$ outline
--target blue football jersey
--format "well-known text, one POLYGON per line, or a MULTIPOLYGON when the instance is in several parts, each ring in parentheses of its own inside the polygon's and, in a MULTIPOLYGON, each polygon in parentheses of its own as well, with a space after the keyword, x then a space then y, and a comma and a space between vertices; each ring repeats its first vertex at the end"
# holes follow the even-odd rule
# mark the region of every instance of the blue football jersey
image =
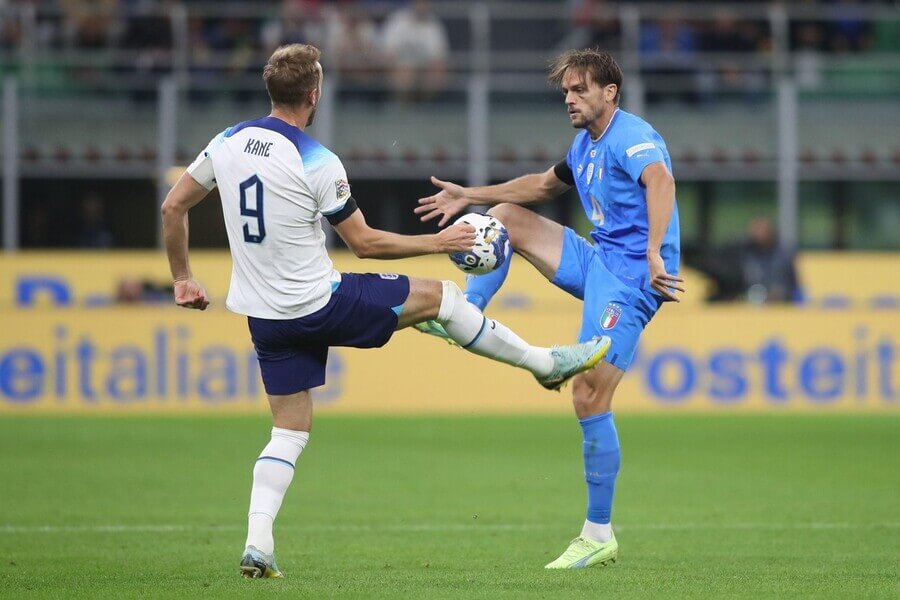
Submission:
MULTIPOLYGON (((594 142, 586 129, 575 137, 566 159, 584 209, 594 228, 590 235, 602 251, 607 268, 628 286, 651 290, 646 254, 649 229, 645 186, 639 181, 644 168, 655 162, 663 162, 672 173, 671 160, 664 140, 645 120, 618 108, 604 133, 594 142)), ((678 274, 680 255, 680 230, 676 203, 671 220, 661 245, 661 255, 669 274, 678 274)))

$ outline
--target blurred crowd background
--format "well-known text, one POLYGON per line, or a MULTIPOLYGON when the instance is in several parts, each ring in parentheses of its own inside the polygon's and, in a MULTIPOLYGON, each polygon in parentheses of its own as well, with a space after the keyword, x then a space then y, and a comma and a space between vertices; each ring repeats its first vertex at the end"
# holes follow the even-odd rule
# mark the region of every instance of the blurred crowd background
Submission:
MULTIPOLYGON (((353 84, 366 88, 386 75, 401 96, 427 88, 439 90, 449 68, 464 66, 472 37, 464 13, 473 6, 492 7, 506 17, 519 6, 537 15, 527 28, 519 22, 500 23, 490 42, 493 50, 560 49, 576 46, 598 46, 615 50, 622 47, 625 24, 620 19, 623 6, 644 7, 638 27, 642 72, 649 73, 710 75, 696 59, 706 53, 741 55, 770 55, 776 42, 767 10, 780 6, 794 13, 789 23, 788 50, 798 54, 805 85, 816 85, 815 54, 865 55, 900 52, 900 21, 896 18, 870 18, 861 8, 897 9, 894 0, 799 0, 792 2, 693 3, 590 0, 529 0, 525 2, 394 0, 136 0, 5 0, 0 1, 0 48, 4 49, 3 72, 19 72, 23 59, 38 60, 40 76, 61 86, 92 85, 109 75, 129 75, 132 85, 151 84, 156 78, 183 69, 194 78, 257 75, 260 63, 278 45, 297 42, 314 44, 324 50, 328 62, 353 84), (410 69, 428 67, 421 80, 414 82, 410 69)), ((734 56, 733 62, 718 70, 716 81, 697 80, 697 87, 722 85, 745 90, 765 83, 743 74, 747 65, 734 56)))
MULTIPOLYGON (((896 2, 881 0, 766 2, 456 1, 278 0, 205 2, 188 0, 0 0, 0 71, 4 77, 4 159, 17 158, 3 170, 17 185, 4 184, 4 243, 7 248, 153 248, 159 243, 157 206, 173 175, 169 167, 186 164, 220 129, 267 111, 260 67, 276 46, 294 42, 314 43, 324 51, 327 97, 312 133, 343 157, 357 198, 374 225, 409 233, 428 231, 411 213, 416 198, 430 193, 429 175, 484 184, 548 167, 563 157, 571 137, 560 95, 544 82, 544 69, 553 56, 571 47, 598 46, 613 53, 625 69, 624 108, 646 116, 668 140, 678 181, 686 261, 718 281, 712 300, 754 299, 753 285, 763 285, 762 301, 791 301, 803 297, 792 256, 800 249, 900 251, 900 11, 896 2)), ((216 201, 206 201, 191 222, 194 247, 224 247, 226 241, 216 201)), ((583 231, 588 227, 576 198, 572 195, 542 211, 583 231)), ((122 293, 140 298, 137 284, 122 293)))

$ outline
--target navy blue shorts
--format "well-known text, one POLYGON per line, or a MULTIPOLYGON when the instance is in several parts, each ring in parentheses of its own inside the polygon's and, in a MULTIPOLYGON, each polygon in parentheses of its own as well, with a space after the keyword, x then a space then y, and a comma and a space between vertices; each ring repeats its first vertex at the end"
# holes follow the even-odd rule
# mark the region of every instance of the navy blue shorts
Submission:
POLYGON ((390 339, 397 327, 400 313, 409 294, 410 285, 408 277, 394 274, 364 274, 346 273, 333 293, 327 305, 314 313, 299 318, 287 320, 274 320, 248 317, 249 328, 256 351, 266 392, 271 395, 283 395, 292 394, 324 384, 329 346, 347 346, 361 348, 381 347, 390 339))

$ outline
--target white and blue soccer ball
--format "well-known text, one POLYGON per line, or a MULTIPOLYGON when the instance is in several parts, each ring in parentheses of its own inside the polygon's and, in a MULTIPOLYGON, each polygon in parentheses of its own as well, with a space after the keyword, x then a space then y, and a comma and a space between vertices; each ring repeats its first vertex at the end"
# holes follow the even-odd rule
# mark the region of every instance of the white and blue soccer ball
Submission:
POLYGON ((458 268, 467 274, 478 275, 489 273, 504 264, 508 257, 511 250, 507 230, 501 222, 491 215, 475 213, 469 213, 457 219, 455 223, 466 223, 472 225, 476 231, 476 238, 474 246, 471 251, 454 253, 449 255, 451 262, 458 268))

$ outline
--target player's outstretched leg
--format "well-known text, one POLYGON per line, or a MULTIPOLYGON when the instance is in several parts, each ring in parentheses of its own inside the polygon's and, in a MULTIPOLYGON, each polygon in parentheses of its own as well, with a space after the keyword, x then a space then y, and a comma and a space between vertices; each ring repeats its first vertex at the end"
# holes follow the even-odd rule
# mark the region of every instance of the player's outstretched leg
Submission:
POLYGON ((611 513, 615 483, 620 464, 620 446, 612 414, 610 410, 612 394, 624 372, 608 363, 603 363, 600 367, 578 377, 573 384, 573 400, 583 435, 583 452, 585 476, 587 488, 587 514, 581 533, 559 558, 548 564, 545 568, 583 568, 597 565, 602 566, 615 562, 618 554, 618 544, 611 526, 611 513))
POLYGON ((508 328, 499 322, 489 319, 468 302, 457 285, 449 281, 438 282, 411 279, 410 295, 399 325, 401 327, 432 318, 442 325, 450 338, 467 351, 530 371, 543 387, 554 390, 558 389, 572 377, 595 366, 605 355, 611 343, 608 337, 599 337, 580 344, 547 348, 530 345, 508 328))
POLYGON ((311 401, 308 390, 295 394, 280 396, 269 396, 275 425, 272 429, 270 440, 258 457, 254 467, 248 521, 248 535, 240 566, 242 576, 249 578, 279 578, 284 577, 275 564, 273 526, 286 492, 292 481, 296 462, 308 442, 311 417, 311 401))

